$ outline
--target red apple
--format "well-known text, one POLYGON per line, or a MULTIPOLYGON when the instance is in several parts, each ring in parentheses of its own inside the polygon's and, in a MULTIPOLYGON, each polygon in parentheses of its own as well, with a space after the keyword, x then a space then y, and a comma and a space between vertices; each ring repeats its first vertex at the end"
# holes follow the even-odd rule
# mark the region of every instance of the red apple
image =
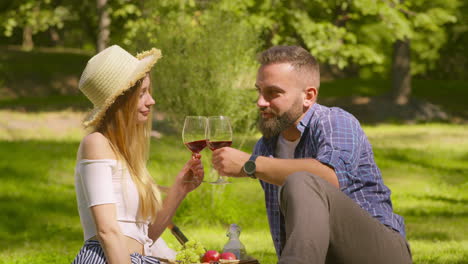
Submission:
POLYGON ((220 253, 214 250, 209 250, 203 255, 202 260, 203 262, 218 261, 219 261, 220 257, 220 253))
POLYGON ((220 259, 231 260, 237 260, 237 259, 236 255, 231 252, 224 252, 223 254, 222 252, 220 259))

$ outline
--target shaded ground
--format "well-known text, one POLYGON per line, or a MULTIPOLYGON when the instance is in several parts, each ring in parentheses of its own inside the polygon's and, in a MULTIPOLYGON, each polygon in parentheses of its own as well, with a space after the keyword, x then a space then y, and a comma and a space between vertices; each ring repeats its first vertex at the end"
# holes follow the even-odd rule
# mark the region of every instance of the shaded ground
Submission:
POLYGON ((462 116, 450 114, 445 111, 439 106, 424 100, 412 98, 408 104, 402 105, 394 104, 389 98, 382 96, 375 96, 371 97, 361 96, 354 96, 350 97, 320 98, 320 103, 329 106, 336 106, 344 109, 351 113, 359 119, 361 123, 365 123, 370 124, 390 122, 404 123, 437 122, 466 123, 468 120, 462 116))
POLYGON ((385 96, 390 93, 391 86, 391 81, 383 79, 339 79, 322 83, 320 89, 318 100, 330 105, 337 105, 345 108, 362 120, 373 122, 383 122, 387 121, 398 122, 399 120, 404 122, 433 121, 445 121, 448 117, 448 121, 462 122, 468 120, 468 110, 466 100, 468 93, 468 81, 464 80, 427 80, 413 79, 412 84, 412 98, 408 104, 402 106, 392 104, 385 96))
MULTIPOLYGON (((407 105, 397 105, 393 103, 385 97, 379 96, 353 96, 351 97, 319 97, 319 103, 328 106, 336 106, 344 109, 356 116, 361 123, 366 124, 387 123, 385 122, 398 123, 442 122, 461 123, 468 123, 468 118, 463 114, 447 112, 440 106, 427 101, 413 98, 407 105)), ((84 96, 80 95, 70 96, 63 96, 35 97, 24 97, 9 99, 0 99, 0 110, 8 111, 27 112, 41 112, 48 111, 52 112, 63 111, 85 112, 91 109, 91 105, 84 96)), ((157 120, 164 121, 163 114, 161 114, 157 120)))
POLYGON ((32 97, 43 97, 57 95, 76 95, 80 93, 77 88, 80 75, 90 57, 90 54, 77 50, 71 49, 64 50, 41 48, 35 49, 29 52, 22 51, 19 47, 13 46, 0 46, 0 99, 5 98, 32 97))

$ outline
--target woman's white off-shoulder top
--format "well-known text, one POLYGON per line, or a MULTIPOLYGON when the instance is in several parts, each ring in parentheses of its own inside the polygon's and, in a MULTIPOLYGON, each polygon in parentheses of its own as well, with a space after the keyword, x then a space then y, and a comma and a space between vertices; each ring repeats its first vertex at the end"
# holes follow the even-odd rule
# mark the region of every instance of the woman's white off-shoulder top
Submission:
POLYGON ((84 234, 84 240, 87 240, 97 234, 95 222, 91 213, 90 207, 103 204, 115 204, 116 210, 117 220, 123 234, 136 240, 144 245, 144 255, 151 255, 151 247, 153 240, 148 237, 148 222, 137 221, 137 214, 139 206, 139 200, 138 191, 129 173, 127 168, 123 166, 121 162, 110 159, 89 160, 83 159, 78 162, 75 169, 75 186, 80 219, 84 234))

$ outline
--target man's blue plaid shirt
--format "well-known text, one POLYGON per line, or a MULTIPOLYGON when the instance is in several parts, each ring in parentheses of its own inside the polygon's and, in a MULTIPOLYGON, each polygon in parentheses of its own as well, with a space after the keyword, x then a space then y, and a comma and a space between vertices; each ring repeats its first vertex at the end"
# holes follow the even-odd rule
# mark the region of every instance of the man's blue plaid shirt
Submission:
MULTIPOLYGON (((329 108, 316 103, 311 107, 297 126, 301 134, 301 139, 295 150, 295 158, 313 158, 334 168, 336 174, 338 178, 341 191, 353 200, 374 217, 384 224, 399 232, 402 236, 406 236, 403 218, 393 212, 390 196, 391 192, 383 183, 381 173, 374 160, 372 148, 357 119, 346 111, 335 107, 329 108)), ((265 199, 270 229, 276 251, 279 257, 285 239, 285 230, 284 219, 280 211, 278 201, 278 186, 260 181, 265 193, 265 199)), ((276 147, 277 137, 268 139, 262 137, 257 143, 254 149, 254 154, 269 157, 274 157, 276 147)))

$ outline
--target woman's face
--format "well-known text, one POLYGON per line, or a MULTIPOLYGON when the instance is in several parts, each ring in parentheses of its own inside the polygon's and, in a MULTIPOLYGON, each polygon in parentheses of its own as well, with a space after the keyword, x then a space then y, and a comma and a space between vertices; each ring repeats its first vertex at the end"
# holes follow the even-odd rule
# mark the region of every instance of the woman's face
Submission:
POLYGON ((138 103, 138 121, 139 123, 143 123, 147 122, 150 116, 150 110, 151 106, 155 104, 155 100, 152 97, 150 93, 150 79, 148 75, 143 79, 140 89, 138 96, 139 96, 138 103))

